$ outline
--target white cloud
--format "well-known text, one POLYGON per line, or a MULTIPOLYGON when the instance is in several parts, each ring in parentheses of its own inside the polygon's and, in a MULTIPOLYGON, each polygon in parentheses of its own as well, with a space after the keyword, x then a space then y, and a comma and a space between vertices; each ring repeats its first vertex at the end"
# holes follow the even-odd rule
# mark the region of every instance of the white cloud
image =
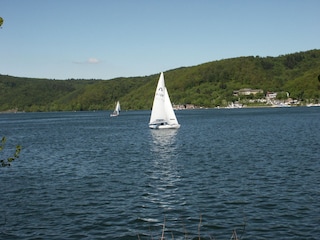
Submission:
POLYGON ((90 58, 85 61, 75 61, 72 63, 79 64, 96 64, 100 63, 100 60, 96 58, 90 58))
POLYGON ((86 61, 91 64, 96 64, 100 62, 98 59, 94 58, 90 58, 86 61))

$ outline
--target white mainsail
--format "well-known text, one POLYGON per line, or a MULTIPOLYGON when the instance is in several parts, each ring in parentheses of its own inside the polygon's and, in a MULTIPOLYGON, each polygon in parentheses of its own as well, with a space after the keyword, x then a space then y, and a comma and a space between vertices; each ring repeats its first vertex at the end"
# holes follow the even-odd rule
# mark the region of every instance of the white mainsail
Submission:
POLYGON ((113 113, 110 114, 111 117, 118 116, 119 115, 121 110, 120 106, 120 102, 118 101, 117 101, 115 109, 113 112, 113 113))
POLYGON ((171 128, 178 128, 181 126, 178 122, 172 106, 168 92, 166 88, 164 78, 164 74, 161 72, 160 76, 155 93, 152 110, 149 123, 149 127, 154 129, 171 128))

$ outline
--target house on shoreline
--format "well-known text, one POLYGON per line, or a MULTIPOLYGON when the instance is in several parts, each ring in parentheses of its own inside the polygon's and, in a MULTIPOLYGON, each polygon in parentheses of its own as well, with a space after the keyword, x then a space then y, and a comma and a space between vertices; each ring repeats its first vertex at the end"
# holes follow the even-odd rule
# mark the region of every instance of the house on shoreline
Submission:
POLYGON ((259 93, 263 93, 264 91, 261 89, 254 89, 248 88, 244 88, 242 89, 241 89, 233 91, 233 95, 236 96, 242 96, 240 95, 248 96, 252 94, 253 95, 255 95, 259 93))

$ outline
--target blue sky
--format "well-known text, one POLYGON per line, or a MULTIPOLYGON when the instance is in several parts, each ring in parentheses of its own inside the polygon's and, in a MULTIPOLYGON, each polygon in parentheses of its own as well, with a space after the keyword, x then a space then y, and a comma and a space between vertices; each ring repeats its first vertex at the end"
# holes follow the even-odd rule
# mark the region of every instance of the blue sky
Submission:
POLYGON ((12 76, 57 79, 110 79, 118 77, 145 76, 185 66, 192 66, 212 61, 243 56, 274 56, 320 48, 320 19, 319 15, 320 1, 315 0, 151 0, 11 0, 0 0, 0 15, 4 20, 0 34, 0 74, 7 74, 12 76))

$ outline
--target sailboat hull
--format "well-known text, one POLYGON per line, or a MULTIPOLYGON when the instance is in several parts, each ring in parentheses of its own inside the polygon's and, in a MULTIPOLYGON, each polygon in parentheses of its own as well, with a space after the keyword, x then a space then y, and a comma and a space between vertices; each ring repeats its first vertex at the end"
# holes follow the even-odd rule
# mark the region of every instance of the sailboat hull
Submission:
POLYGON ((111 116, 109 117, 116 117, 120 115, 117 113, 113 113, 109 115, 111 116))
POLYGON ((180 124, 170 124, 172 125, 168 124, 149 124, 149 128, 152 129, 176 129, 180 128, 180 124))

